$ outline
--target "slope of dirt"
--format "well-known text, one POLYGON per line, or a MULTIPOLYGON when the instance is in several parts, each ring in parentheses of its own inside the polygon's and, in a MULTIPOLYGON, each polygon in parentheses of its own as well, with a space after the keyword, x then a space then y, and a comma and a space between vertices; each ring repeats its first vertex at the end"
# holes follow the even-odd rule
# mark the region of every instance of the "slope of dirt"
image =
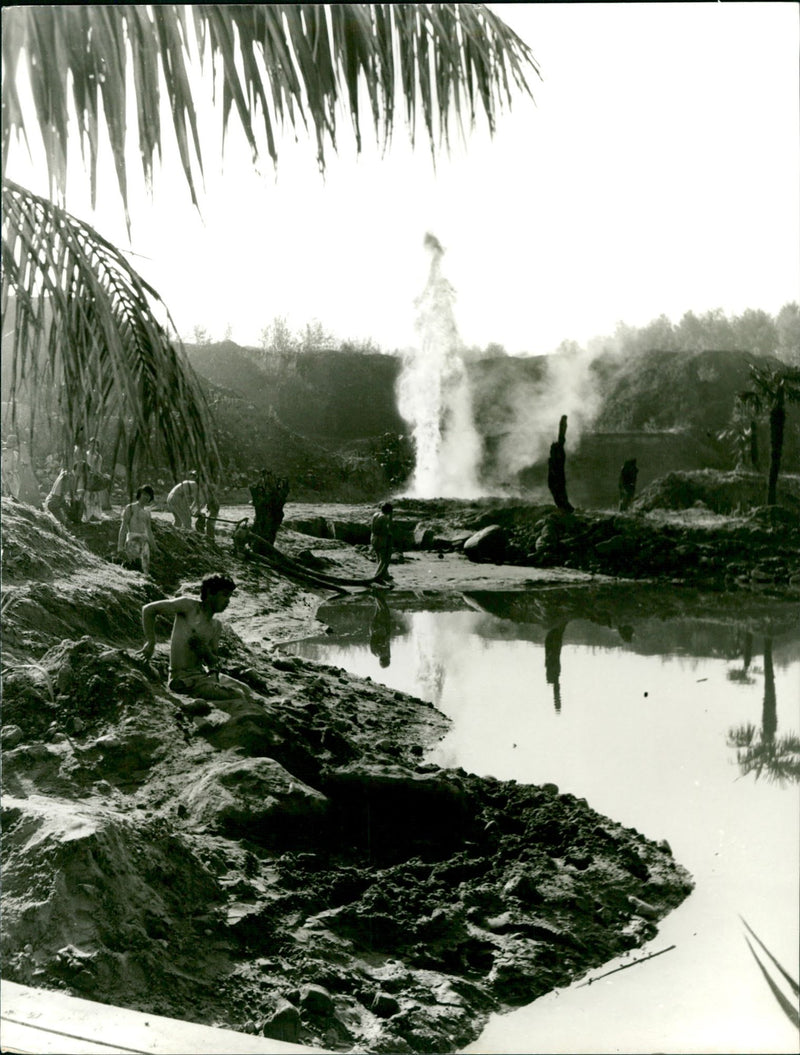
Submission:
MULTIPOLYGON (((446 717, 422 701, 332 668, 285 656, 272 646, 310 628, 321 596, 277 577, 271 570, 237 563, 227 548, 157 522, 154 583, 103 558, 113 549, 115 522, 83 527, 78 540, 46 516, 4 498, 3 901, 2 953, 6 978, 134 1008, 345 1050, 449 1052, 476 1037, 489 1012, 523 1003, 653 936, 659 919, 686 896, 693 882, 666 847, 618 824, 553 786, 519 786, 421 764, 422 752, 446 731, 446 717), (148 664, 139 654, 141 603, 179 588, 193 588, 211 570, 231 571, 240 583, 222 639, 222 661, 250 687, 250 698, 214 706, 173 694, 165 687, 166 643, 148 664)), ((370 565, 364 553, 333 540, 319 548, 333 571, 370 565)), ((462 581, 487 582, 491 571, 454 554, 427 560, 437 569, 460 562, 462 581)), ((396 566, 412 582, 428 582, 421 558, 396 566)), ((309 538, 286 532, 281 544, 299 554, 309 538)))

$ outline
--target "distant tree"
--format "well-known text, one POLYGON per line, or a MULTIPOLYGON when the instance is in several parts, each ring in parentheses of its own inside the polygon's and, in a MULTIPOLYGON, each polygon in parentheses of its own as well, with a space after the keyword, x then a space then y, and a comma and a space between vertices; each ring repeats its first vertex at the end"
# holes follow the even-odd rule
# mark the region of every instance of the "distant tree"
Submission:
POLYGON ((382 354, 382 349, 380 345, 371 338, 356 338, 342 341, 339 345, 340 351, 352 353, 367 354, 382 354))
POLYGON ((324 328, 323 324, 318 319, 314 319, 306 324, 302 334, 298 336, 298 342, 301 352, 313 351, 333 350, 337 343, 335 336, 324 328))
POLYGON ((732 324, 721 309, 714 309, 699 316, 690 310, 686 312, 675 330, 676 347, 681 350, 697 352, 714 349, 734 349, 738 347, 732 324))
POLYGON ((736 347, 749 352, 765 356, 772 356, 778 348, 778 331, 775 320, 769 314, 762 310, 748 309, 734 319, 733 327, 735 334, 736 347))
POLYGON ((671 351, 677 349, 677 340, 675 328, 669 318, 662 314, 658 318, 653 320, 644 327, 637 331, 634 341, 636 350, 646 351, 655 350, 671 351))
POLYGON ((204 325, 196 324, 192 330, 192 337, 195 344, 202 346, 206 346, 211 344, 211 337, 208 330, 204 325))
POLYGON ((287 323, 285 316, 275 316, 271 322, 260 332, 260 347, 265 356, 277 353, 281 354, 297 350, 298 342, 287 323))
POLYGON ((800 367, 800 305, 794 301, 786 304, 781 308, 776 318, 777 341, 776 356, 789 365, 800 367))
POLYGON ((701 351, 704 346, 704 335, 702 323, 696 314, 690 310, 683 315, 677 328, 676 333, 679 349, 687 351, 701 351))
POLYGON ((750 365, 750 389, 740 394, 739 399, 746 406, 750 407, 757 414, 768 414, 770 435, 770 462, 767 495, 767 505, 775 505, 777 501, 777 484, 782 456, 787 402, 800 402, 800 369, 780 367, 750 365))

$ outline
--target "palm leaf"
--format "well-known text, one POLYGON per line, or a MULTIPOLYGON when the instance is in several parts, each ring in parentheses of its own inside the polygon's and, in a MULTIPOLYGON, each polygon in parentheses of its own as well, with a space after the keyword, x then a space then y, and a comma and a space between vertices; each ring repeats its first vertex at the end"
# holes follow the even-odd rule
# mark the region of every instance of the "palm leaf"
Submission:
POLYGON ((87 436, 115 420, 130 476, 139 457, 165 458, 176 475, 192 464, 205 480, 217 464, 206 404, 182 352, 176 350, 152 311, 163 308, 158 296, 96 230, 4 178, 11 145, 37 130, 44 148, 51 198, 63 203, 69 150, 78 146, 88 167, 92 203, 96 197, 100 132, 107 138, 128 227, 128 146, 136 146, 147 186, 169 125, 161 122, 162 103, 169 105, 172 131, 191 198, 197 204, 196 178, 204 172, 195 105, 205 85, 191 78, 192 66, 210 57, 213 100, 221 84, 221 142, 235 113, 256 160, 264 148, 277 164, 276 125, 313 130, 320 167, 324 168, 326 150, 337 149, 337 113, 349 113, 359 151, 361 147, 362 97, 365 91, 374 131, 382 150, 390 140, 400 97, 413 145, 420 115, 432 149, 447 144, 452 120, 462 121, 466 105, 471 126, 480 102, 492 133, 501 107, 511 103, 512 89, 531 95, 526 75, 539 71, 528 47, 495 15, 481 4, 213 4, 183 5, 73 5, 5 7, 2 14, 3 307, 14 304, 15 326, 8 365, 12 419, 21 388, 39 394, 38 404, 63 422, 61 445, 66 456, 81 427, 87 436), (17 79, 22 64, 31 84, 31 109, 21 107, 17 79), (135 93, 136 126, 127 128, 128 91, 135 93))
POLYGON ((800 996, 800 985, 779 962, 773 955, 743 917, 740 915, 742 922, 750 934, 766 954, 790 987, 796 996, 800 996))
POLYGON ((22 5, 3 9, 3 174, 12 136, 26 136, 36 127, 44 145, 51 191, 64 195, 69 148, 78 145, 89 161, 91 188, 94 197, 100 106, 123 202, 127 201, 126 145, 128 133, 135 134, 144 177, 149 184, 164 133, 158 116, 162 83, 172 118, 172 130, 191 197, 196 202, 195 172, 202 174, 203 162, 195 108, 203 87, 189 76, 196 57, 210 54, 213 72, 222 80, 222 135, 234 112, 255 157, 264 147, 276 163, 275 122, 313 128, 321 167, 328 149, 336 149, 338 109, 349 114, 359 150, 362 126, 361 93, 365 89, 373 126, 381 147, 388 143, 393 128, 397 85, 403 95, 412 143, 420 115, 432 148, 448 143, 452 120, 462 121, 465 90, 471 126, 479 103, 493 132, 499 110, 511 103, 513 91, 531 95, 527 75, 539 70, 527 45, 482 4, 270 4, 192 5, 189 19, 186 5, 89 5, 22 5), (15 74, 23 56, 33 91, 33 120, 20 106, 15 74), (137 123, 135 130, 126 130, 128 83, 136 93, 137 123), (69 117, 77 115, 77 137, 69 117))
POLYGON ((794 1004, 784 994, 773 977, 756 952, 749 939, 745 934, 745 940, 767 984, 781 1009, 795 1028, 800 1028, 800 1014, 794 1004))
POLYGON ((10 354, 6 359, 13 421, 20 392, 32 397, 42 390, 56 392, 62 424, 61 453, 66 459, 82 429, 84 437, 104 431, 112 423, 119 423, 131 467, 137 455, 166 461, 175 477, 195 466, 205 482, 215 474, 218 460, 208 408, 200 388, 182 350, 177 348, 154 313, 160 309, 171 320, 157 295, 130 266, 122 255, 93 229, 50 202, 6 180, 3 189, 3 315, 13 306, 14 318, 10 354))

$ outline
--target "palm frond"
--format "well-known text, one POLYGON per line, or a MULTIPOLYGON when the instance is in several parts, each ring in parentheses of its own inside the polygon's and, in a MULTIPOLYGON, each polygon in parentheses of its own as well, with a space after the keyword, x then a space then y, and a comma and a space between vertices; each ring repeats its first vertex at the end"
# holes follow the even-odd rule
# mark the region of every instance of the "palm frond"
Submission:
POLYGON ((759 411, 765 406, 772 406, 780 392, 790 402, 800 401, 800 369, 788 367, 784 365, 774 366, 770 364, 759 365, 749 364, 751 390, 739 394, 739 399, 752 405, 759 411))
POLYGON ((771 971, 758 954, 747 935, 744 935, 746 943, 778 1005, 795 1028, 800 1028, 800 1013, 797 1006, 797 997, 800 992, 799 984, 780 963, 756 934, 744 918, 740 916, 745 928, 757 943, 777 970, 777 975, 771 971), (789 999, 781 989, 778 980, 778 976, 782 977, 784 981, 793 993, 794 999, 789 999))
POLYGON ((52 193, 64 194, 69 149, 77 143, 88 162, 93 197, 96 192, 98 141, 102 126, 110 144, 123 204, 127 202, 126 142, 127 86, 130 82, 136 95, 138 152, 147 184, 165 132, 159 118, 162 90, 169 104, 173 133, 192 198, 197 202, 196 177, 204 170, 196 107, 200 86, 189 76, 197 55, 211 58, 214 84, 222 87, 222 140, 234 111, 255 158, 264 150, 277 163, 276 126, 313 128, 320 166, 324 168, 326 151, 337 147, 337 112, 349 113, 359 151, 362 143, 362 101, 366 98, 374 133, 382 148, 390 141, 399 91, 413 143, 420 116, 432 149, 449 144, 451 124, 467 117, 471 127, 480 108, 494 133, 498 113, 512 102, 514 92, 531 95, 528 75, 540 73, 529 48, 501 19, 482 4, 352 4, 22 5, 3 9, 3 174, 12 137, 29 137, 34 124, 44 144, 52 193), (33 93, 33 121, 20 105, 16 75, 21 62, 26 66, 33 93), (77 117, 77 135, 69 117, 77 117))
POLYGON ((780 963, 770 951, 744 918, 740 915, 743 924, 753 938, 772 962, 791 989, 796 996, 800 996, 800 985, 780 963))
POLYGON ((7 180, 3 187, 2 298, 3 316, 13 309, 14 324, 10 339, 10 354, 5 357, 12 421, 22 391, 30 397, 43 389, 55 393, 62 426, 62 453, 66 458, 81 430, 85 439, 117 421, 131 468, 137 453, 167 462, 175 477, 193 466, 205 481, 215 474, 218 457, 209 413, 204 396, 184 354, 169 337, 154 311, 162 309, 169 324, 169 315, 157 294, 131 267, 121 253, 93 229, 50 202, 7 180))

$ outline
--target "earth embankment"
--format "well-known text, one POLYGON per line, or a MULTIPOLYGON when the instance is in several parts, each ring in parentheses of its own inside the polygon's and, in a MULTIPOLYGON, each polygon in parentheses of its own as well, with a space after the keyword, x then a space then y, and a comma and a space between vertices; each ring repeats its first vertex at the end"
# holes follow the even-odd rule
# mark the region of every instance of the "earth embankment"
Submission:
MULTIPOLYGON (((345 1050, 449 1051, 475 1038, 489 1012, 528 1001, 654 935, 658 919, 685 898, 693 883, 666 846, 618 824, 553 786, 518 786, 425 764, 424 750, 444 734, 448 720, 427 703, 340 670, 287 656, 274 646, 310 628, 321 594, 280 578, 268 568, 237 562, 227 547, 157 521, 153 582, 108 560, 117 524, 86 525, 74 536, 46 515, 4 499, 3 952, 6 978, 139 1009, 345 1050), (141 605, 166 591, 195 590, 205 573, 230 571, 240 584, 220 646, 223 664, 250 687, 248 699, 215 705, 171 693, 166 687, 166 644, 147 663, 139 654, 141 605)), ((492 569, 451 554, 417 554, 397 568, 411 588, 492 580, 492 569)), ((333 539, 319 548, 328 567, 347 573, 370 565, 364 554, 333 539)), ((298 556, 309 546, 309 538, 288 532, 278 542, 298 556)))

